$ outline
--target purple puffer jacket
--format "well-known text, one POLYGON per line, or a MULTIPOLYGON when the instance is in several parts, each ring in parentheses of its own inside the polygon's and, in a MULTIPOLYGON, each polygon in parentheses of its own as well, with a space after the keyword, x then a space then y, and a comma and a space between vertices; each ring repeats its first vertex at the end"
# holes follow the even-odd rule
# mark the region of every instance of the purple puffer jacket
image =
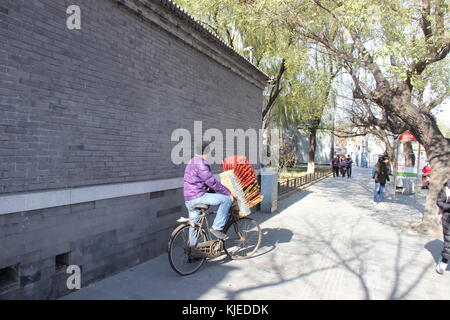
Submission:
POLYGON ((195 199, 200 197, 204 195, 210 187, 214 192, 226 195, 231 195, 230 191, 217 180, 212 173, 209 165, 201 156, 196 156, 190 160, 185 169, 184 178, 184 197, 186 201, 195 199))

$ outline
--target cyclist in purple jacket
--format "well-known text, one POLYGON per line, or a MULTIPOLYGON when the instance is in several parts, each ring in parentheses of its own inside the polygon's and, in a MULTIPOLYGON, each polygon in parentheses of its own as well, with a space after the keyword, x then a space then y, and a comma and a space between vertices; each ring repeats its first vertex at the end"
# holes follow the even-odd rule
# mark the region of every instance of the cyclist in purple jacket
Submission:
MULTIPOLYGON (((207 161, 210 152, 209 143, 203 143, 198 149, 194 157, 190 160, 185 169, 184 178, 184 192, 185 204, 189 212, 189 218, 196 222, 200 212, 194 208, 199 204, 218 206, 218 211, 210 231, 213 235, 219 239, 227 239, 227 235, 222 232, 229 215, 229 211, 234 198, 230 191, 217 180, 214 176, 207 161), (216 193, 211 193, 212 190, 216 193)), ((196 239, 193 233, 195 230, 191 227, 190 238, 191 245, 195 245, 196 239)))

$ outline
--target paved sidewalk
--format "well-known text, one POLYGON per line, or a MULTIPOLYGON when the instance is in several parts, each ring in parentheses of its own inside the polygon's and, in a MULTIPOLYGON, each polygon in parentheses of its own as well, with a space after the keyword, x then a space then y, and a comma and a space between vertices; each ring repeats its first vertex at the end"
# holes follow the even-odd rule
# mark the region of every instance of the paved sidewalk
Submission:
POLYGON ((258 213, 253 215, 261 222, 263 230, 263 244, 257 257, 243 261, 230 261, 224 255, 208 263, 194 275, 183 277, 178 276, 171 270, 166 253, 136 267, 91 285, 65 297, 63 299, 282 299, 450 299, 450 270, 443 277, 435 272, 434 267, 443 245, 442 240, 435 237, 411 234, 401 230, 401 225, 411 221, 420 221, 423 197, 397 195, 397 200, 393 202, 391 184, 386 203, 376 206, 372 203, 374 181, 370 179, 371 169, 354 168, 354 178, 327 178, 279 202, 280 213, 270 215, 258 213))

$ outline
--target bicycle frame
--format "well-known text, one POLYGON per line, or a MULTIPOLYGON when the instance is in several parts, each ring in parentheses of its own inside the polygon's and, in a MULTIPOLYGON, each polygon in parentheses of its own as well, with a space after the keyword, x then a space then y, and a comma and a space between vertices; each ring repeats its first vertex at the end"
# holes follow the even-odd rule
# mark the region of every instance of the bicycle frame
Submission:
MULTIPOLYGON (((208 221, 206 217, 209 215, 215 214, 217 212, 212 212, 208 213, 205 209, 200 209, 202 213, 201 214, 198 218, 194 219, 195 218, 189 218, 189 221, 184 222, 183 224, 187 224, 193 227, 199 227, 195 229, 197 233, 196 236, 197 236, 200 229, 206 230, 208 239, 212 239, 208 221), (193 222, 193 220, 198 220, 198 222, 193 222)), ((232 225, 239 220, 238 219, 231 211, 230 214, 225 225, 224 229, 226 230, 232 225)))

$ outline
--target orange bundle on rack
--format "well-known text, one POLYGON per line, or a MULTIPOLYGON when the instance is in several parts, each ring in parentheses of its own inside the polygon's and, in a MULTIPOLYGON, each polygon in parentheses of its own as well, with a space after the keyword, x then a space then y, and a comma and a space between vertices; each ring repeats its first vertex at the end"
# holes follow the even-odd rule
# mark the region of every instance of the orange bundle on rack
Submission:
POLYGON ((262 201, 263 197, 260 193, 260 188, 257 182, 257 176, 255 171, 245 156, 235 156, 237 155, 226 158, 222 162, 222 168, 224 172, 221 175, 224 185, 229 188, 232 193, 236 196, 241 215, 247 215, 251 212, 249 209, 262 201))

